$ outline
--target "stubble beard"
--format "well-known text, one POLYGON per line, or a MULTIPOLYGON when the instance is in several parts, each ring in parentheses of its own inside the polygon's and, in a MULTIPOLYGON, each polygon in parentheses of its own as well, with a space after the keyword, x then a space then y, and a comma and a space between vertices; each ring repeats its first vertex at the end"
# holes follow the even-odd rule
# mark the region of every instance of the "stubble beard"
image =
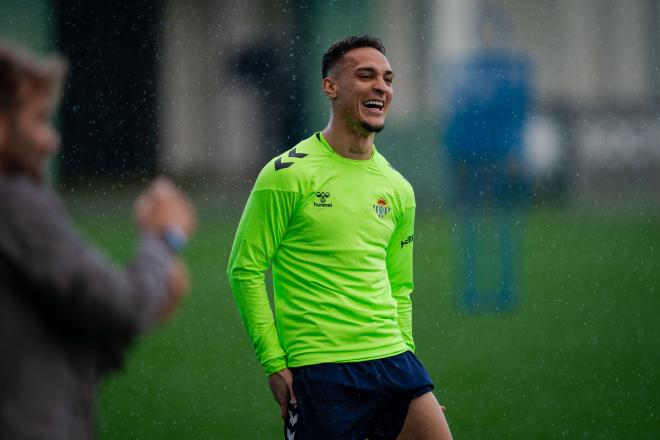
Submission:
POLYGON ((384 128, 384 124, 383 124, 379 126, 375 126, 363 121, 361 124, 362 128, 366 131, 370 133, 377 133, 381 132, 384 128))

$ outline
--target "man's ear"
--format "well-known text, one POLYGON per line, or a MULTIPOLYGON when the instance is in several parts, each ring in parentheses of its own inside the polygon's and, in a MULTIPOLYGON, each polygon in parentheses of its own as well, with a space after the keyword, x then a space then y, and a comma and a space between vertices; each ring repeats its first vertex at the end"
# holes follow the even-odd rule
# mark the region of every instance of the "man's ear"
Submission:
POLYGON ((337 93, 336 88, 337 88, 337 84, 335 79, 331 77, 327 77, 323 79, 322 88, 325 95, 331 99, 335 98, 337 93))

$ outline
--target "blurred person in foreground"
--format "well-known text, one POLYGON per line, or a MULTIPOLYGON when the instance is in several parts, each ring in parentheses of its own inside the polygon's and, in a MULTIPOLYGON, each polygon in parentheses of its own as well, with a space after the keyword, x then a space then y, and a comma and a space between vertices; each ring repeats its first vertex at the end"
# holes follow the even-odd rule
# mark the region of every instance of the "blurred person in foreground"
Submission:
POLYGON ((229 262, 228 276, 242 317, 284 419, 285 439, 447 439, 452 438, 442 408, 432 393, 433 383, 414 353, 411 300, 415 199, 411 185, 374 149, 374 135, 382 130, 393 93, 393 73, 380 41, 368 36, 344 38, 331 46, 324 55, 322 65, 322 90, 330 101, 332 113, 328 126, 268 163, 258 177, 239 224, 229 262), (274 323, 264 283, 264 273, 272 262, 276 316, 274 323))
POLYGON ((47 159, 58 149, 59 138, 51 123, 65 69, 58 57, 40 58, 14 45, 0 42, 0 352, 3 358, 0 368, 0 439, 87 439, 95 437, 95 405, 98 381, 105 373, 120 366, 122 354, 133 339, 172 315, 188 288, 188 276, 183 264, 176 254, 195 227, 195 214, 187 198, 165 179, 159 179, 137 199, 133 210, 140 235, 139 245, 133 261, 124 269, 116 268, 84 242, 75 231, 57 197, 44 178, 47 159))

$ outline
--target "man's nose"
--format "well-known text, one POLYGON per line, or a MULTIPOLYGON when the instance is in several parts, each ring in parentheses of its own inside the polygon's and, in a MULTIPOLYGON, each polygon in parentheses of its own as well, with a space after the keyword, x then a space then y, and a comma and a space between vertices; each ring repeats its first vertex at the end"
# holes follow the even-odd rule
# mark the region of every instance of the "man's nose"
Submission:
POLYGON ((383 94, 386 93, 387 89, 387 85, 384 79, 382 78, 378 78, 374 81, 373 85, 373 89, 378 92, 383 94))

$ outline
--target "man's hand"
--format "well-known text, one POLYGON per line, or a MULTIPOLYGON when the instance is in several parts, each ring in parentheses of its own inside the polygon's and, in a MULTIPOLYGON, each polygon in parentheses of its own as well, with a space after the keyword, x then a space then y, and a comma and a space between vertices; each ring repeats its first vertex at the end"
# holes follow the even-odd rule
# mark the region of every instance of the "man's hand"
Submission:
POLYGON ((293 376, 291 372, 288 368, 279 371, 268 376, 268 382, 272 392, 275 401, 279 404, 282 418, 286 419, 287 414, 288 402, 296 406, 297 402, 293 391, 292 384, 293 376))
POLYGON ((140 230, 159 234, 169 227, 175 227, 180 228, 182 232, 189 236, 193 233, 197 225, 196 214, 189 199, 180 191, 174 185, 168 178, 160 177, 153 181, 149 188, 138 197, 134 206, 134 213, 137 224, 140 230))
MULTIPOLYGON (((169 179, 161 177, 154 180, 151 184, 136 200, 134 206, 134 214, 137 225, 141 231, 157 234, 162 234, 169 228, 176 228, 188 238, 196 228, 196 215, 195 211, 186 195, 179 191, 169 179)), ((178 258, 173 260, 168 271, 168 295, 160 312, 160 321, 167 321, 177 310, 181 301, 189 289, 189 276, 185 264, 178 258)))

